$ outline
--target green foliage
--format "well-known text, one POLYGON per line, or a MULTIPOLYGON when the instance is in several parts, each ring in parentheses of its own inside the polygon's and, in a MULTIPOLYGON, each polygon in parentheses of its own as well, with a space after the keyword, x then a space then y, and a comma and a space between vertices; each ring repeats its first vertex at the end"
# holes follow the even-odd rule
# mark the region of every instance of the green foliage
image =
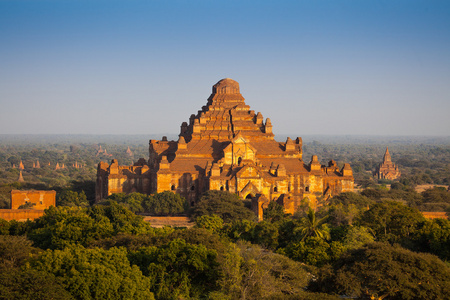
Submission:
POLYGON ((126 207, 131 211, 135 213, 142 212, 144 212, 143 202, 144 203, 148 196, 144 194, 138 193, 132 193, 128 194, 122 193, 116 193, 111 195, 106 199, 114 201, 121 204, 126 207))
POLYGON ((301 219, 300 226, 293 230, 300 235, 301 240, 305 240, 308 237, 316 237, 327 240, 330 236, 329 229, 325 222, 328 220, 328 216, 324 217, 320 219, 317 219, 315 211, 312 209, 310 207, 307 216, 301 219))
POLYGON ((57 206, 70 206, 87 207, 89 206, 89 202, 88 202, 85 194, 83 190, 79 193, 69 190, 65 190, 58 194, 57 201, 57 206))
POLYGON ((217 280, 218 276, 217 252, 209 249, 202 245, 194 245, 187 243, 181 239, 176 239, 166 244, 159 247, 142 247, 138 251, 130 253, 130 259, 132 263, 138 265, 144 274, 148 276, 151 280, 151 285, 156 296, 159 299, 198 298, 203 295, 206 295, 208 291, 214 290, 218 288, 217 280))
POLYGON ((377 203, 371 206, 361 217, 359 221, 359 225, 371 228, 374 232, 377 240, 382 241, 399 242, 404 239, 407 238, 416 231, 420 222, 424 221, 424 218, 420 212, 416 209, 408 207, 400 203, 392 201, 382 201, 384 202, 377 203))
POLYGON ((397 246, 393 246, 383 243, 371 243, 362 248, 349 252, 336 262, 332 269, 325 268, 320 272, 318 280, 313 283, 313 289, 324 292, 355 297, 359 299, 411 299, 446 299, 450 292, 450 268, 435 256, 427 254, 415 253, 397 246))
POLYGON ((187 210, 188 206, 186 199, 179 194, 168 191, 163 192, 150 195, 144 199, 143 206, 146 212, 153 214, 160 215, 174 215, 178 214, 183 213, 187 210))
POLYGON ((6 194, 1 194, 0 192, 0 209, 9 209, 10 207, 10 197, 6 194))
POLYGON ((342 243, 346 250, 352 250, 357 249, 362 247, 366 244, 370 243, 374 241, 374 237, 370 229, 361 226, 350 226, 347 231, 342 241, 342 243))
POLYGON ((212 232, 219 232, 223 227, 223 220, 218 216, 214 214, 212 215, 205 215, 198 217, 195 219, 196 227, 206 229, 212 232))
POLYGON ((62 249, 72 244, 77 244, 86 245, 93 240, 107 237, 113 234, 113 227, 107 218, 97 219, 92 218, 87 214, 85 209, 73 207, 74 208, 59 207, 61 208, 50 207, 41 218, 37 219, 29 234, 29 238, 33 241, 35 246, 44 249, 62 249))
POLYGON ((279 252, 284 254, 290 258, 294 260, 302 262, 310 265, 317 266, 322 266, 330 262, 335 258, 339 257, 344 250, 344 248, 342 244, 338 242, 332 242, 330 244, 322 238, 318 237, 311 236, 302 241, 290 243, 286 248, 278 250, 279 252))
POLYGON ((422 211, 446 211, 450 210, 450 194, 445 188, 439 187, 434 188, 425 190, 421 194, 423 198, 422 202, 415 203, 418 209, 422 211))
POLYGON ((278 245, 278 238, 279 234, 278 231, 278 227, 274 224, 266 221, 262 221, 257 223, 253 229, 251 242, 255 243, 264 247, 268 249, 275 250, 278 245))
POLYGON ((72 244, 80 244, 86 246, 96 240, 107 238, 119 233, 142 234, 153 231, 148 223, 144 222, 142 216, 137 216, 121 205, 114 203, 108 206, 96 206, 91 208, 85 209, 74 207, 71 208, 63 207, 58 208, 52 207, 46 210, 44 216, 36 220, 29 232, 29 237, 37 247, 44 249, 62 249, 72 244))
POLYGON ((17 300, 46 300, 50 299, 55 300, 67 300, 74 299, 70 293, 64 289, 53 275, 46 272, 34 270, 35 269, 24 269, 12 268, 10 269, 2 270, 0 273, 0 299, 17 300))
POLYGON ((0 235, 0 270, 4 270, 12 268, 16 268, 22 266, 26 261, 29 257, 33 249, 31 245, 33 243, 28 240, 23 236, 18 236, 0 235))
POLYGON ((243 260, 241 268, 242 276, 242 282, 240 286, 240 297, 235 297, 232 299, 276 299, 276 297, 280 297, 288 295, 296 295, 297 297, 301 295, 309 280, 309 274, 300 263, 295 262, 284 256, 266 250, 258 246, 243 242, 239 242, 238 245, 243 260))
POLYGON ((139 193, 133 193, 127 194, 121 193, 111 194, 102 204, 107 204, 112 202, 119 203, 126 207, 131 211, 135 213, 141 213, 143 212, 155 215, 174 215, 183 213, 188 209, 188 204, 184 197, 178 194, 168 191, 158 193, 151 195, 147 195, 139 193))
POLYGON ((224 226, 224 231, 227 235, 229 237, 234 241, 242 240, 251 241, 253 240, 253 232, 256 225, 256 222, 245 219, 239 221, 235 221, 224 226))
POLYGON ((226 224, 235 220, 241 220, 245 219, 250 220, 255 220, 255 214, 249 209, 247 209, 237 195, 226 191, 222 191, 210 190, 205 193, 200 199, 198 203, 194 207, 193 215, 194 219, 200 216, 205 215, 211 215, 215 214, 222 218, 226 224))
POLYGON ((438 256, 443 260, 450 261, 450 221, 445 219, 434 219, 432 220, 426 220, 419 225, 419 229, 415 231, 411 239, 413 243, 409 248, 415 251, 429 252, 438 256))
POLYGON ((266 209, 263 210, 263 219, 266 221, 272 222, 277 222, 284 219, 286 216, 284 212, 284 208, 275 201, 271 201, 266 209))
POLYGON ((230 238, 234 241, 243 240, 251 242, 272 250, 276 249, 278 245, 278 237, 279 235, 278 226, 272 223, 266 221, 262 221, 258 223, 252 221, 246 220, 242 220, 240 221, 236 221, 230 224, 227 224, 224 228, 224 233, 230 238))
POLYGON ((36 204, 37 203, 27 202, 26 203, 19 206, 18 209, 32 209, 36 204))
POLYGON ((1 218, 0 219, 0 235, 5 235, 9 234, 10 223, 8 221, 1 218))
POLYGON ((98 205, 91 208, 88 211, 89 216, 97 222, 100 221, 103 221, 106 216, 113 228, 113 234, 115 235, 120 233, 143 234, 149 233, 153 231, 149 223, 144 221, 142 216, 136 215, 124 206, 116 203, 110 203, 110 205, 98 205))
MULTIPOLYGON (((242 259, 239 250, 235 244, 227 242, 218 235, 212 232, 202 228, 192 228, 190 229, 174 231, 170 236, 171 239, 184 239, 187 243, 195 245, 202 245, 209 249, 217 252, 217 285, 219 290, 224 292, 224 295, 238 295, 240 287, 242 274, 240 268, 242 259)), ((220 291, 213 291, 209 297, 215 299, 214 297, 219 297, 220 291)), ((238 296, 229 298, 230 299, 234 299, 238 296)))
POLYGON ((98 248, 90 249, 86 249, 80 246, 75 246, 61 250, 48 250, 42 254, 39 258, 32 262, 32 266, 37 270, 51 274, 58 278, 66 290, 70 292, 76 299, 154 299, 153 295, 150 291, 150 280, 143 275, 137 266, 131 265, 127 257, 127 252, 125 249, 113 248, 106 250, 98 248))
POLYGON ((34 224, 34 221, 28 220, 24 222, 20 221, 13 220, 9 221, 9 234, 12 235, 16 236, 25 235, 30 231, 34 224))
POLYGON ((346 192, 335 196, 330 199, 328 208, 328 212, 329 218, 327 221, 331 224, 335 226, 347 225, 351 225, 356 217, 367 209, 369 205, 374 203, 374 201, 367 197, 356 193, 350 192, 346 192))

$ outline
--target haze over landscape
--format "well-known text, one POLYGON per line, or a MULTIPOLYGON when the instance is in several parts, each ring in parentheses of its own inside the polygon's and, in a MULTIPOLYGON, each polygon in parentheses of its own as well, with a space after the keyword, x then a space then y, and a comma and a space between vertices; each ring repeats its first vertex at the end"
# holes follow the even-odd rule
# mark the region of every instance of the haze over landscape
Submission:
POLYGON ((204 105, 211 92, 211 86, 227 76, 239 82, 247 104, 272 120, 275 134, 292 134, 298 136, 316 134, 339 135, 449 135, 450 121, 450 2, 444 1, 253 1, 0 1, 0 134, 135 134, 178 133, 180 124, 204 105))

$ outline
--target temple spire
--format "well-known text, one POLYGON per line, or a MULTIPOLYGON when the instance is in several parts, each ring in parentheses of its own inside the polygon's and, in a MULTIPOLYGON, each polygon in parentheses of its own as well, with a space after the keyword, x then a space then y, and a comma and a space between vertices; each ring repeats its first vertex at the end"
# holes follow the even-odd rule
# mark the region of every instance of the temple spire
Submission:
POLYGON ((20 170, 18 180, 16 181, 20 182, 24 182, 24 179, 22 174, 22 170, 20 170))
POLYGON ((387 146, 386 149, 383 160, 385 162, 391 162, 391 157, 387 146))

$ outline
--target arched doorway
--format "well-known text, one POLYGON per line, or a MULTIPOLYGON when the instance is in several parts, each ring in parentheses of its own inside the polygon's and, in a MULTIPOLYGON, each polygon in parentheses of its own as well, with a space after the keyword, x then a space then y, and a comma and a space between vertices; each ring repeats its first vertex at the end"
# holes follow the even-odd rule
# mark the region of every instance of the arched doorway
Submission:
POLYGON ((254 197, 250 192, 245 198, 243 202, 244 202, 244 206, 247 208, 251 209, 252 207, 252 200, 254 197))

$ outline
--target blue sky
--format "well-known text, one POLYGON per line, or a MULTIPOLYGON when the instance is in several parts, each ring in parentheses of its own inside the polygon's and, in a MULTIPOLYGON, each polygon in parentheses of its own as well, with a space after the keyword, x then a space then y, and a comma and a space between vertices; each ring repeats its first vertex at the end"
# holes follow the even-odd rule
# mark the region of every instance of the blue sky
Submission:
POLYGON ((0 1, 0 134, 80 134, 131 134, 178 133, 180 124, 205 105, 213 84, 227 76, 238 81, 247 104, 272 120, 275 134, 289 134, 296 136, 315 134, 338 135, 450 135, 450 1, 338 1, 215 1, 211 0, 155 1, 87 1, 79 0, 39 1, 0 1))

